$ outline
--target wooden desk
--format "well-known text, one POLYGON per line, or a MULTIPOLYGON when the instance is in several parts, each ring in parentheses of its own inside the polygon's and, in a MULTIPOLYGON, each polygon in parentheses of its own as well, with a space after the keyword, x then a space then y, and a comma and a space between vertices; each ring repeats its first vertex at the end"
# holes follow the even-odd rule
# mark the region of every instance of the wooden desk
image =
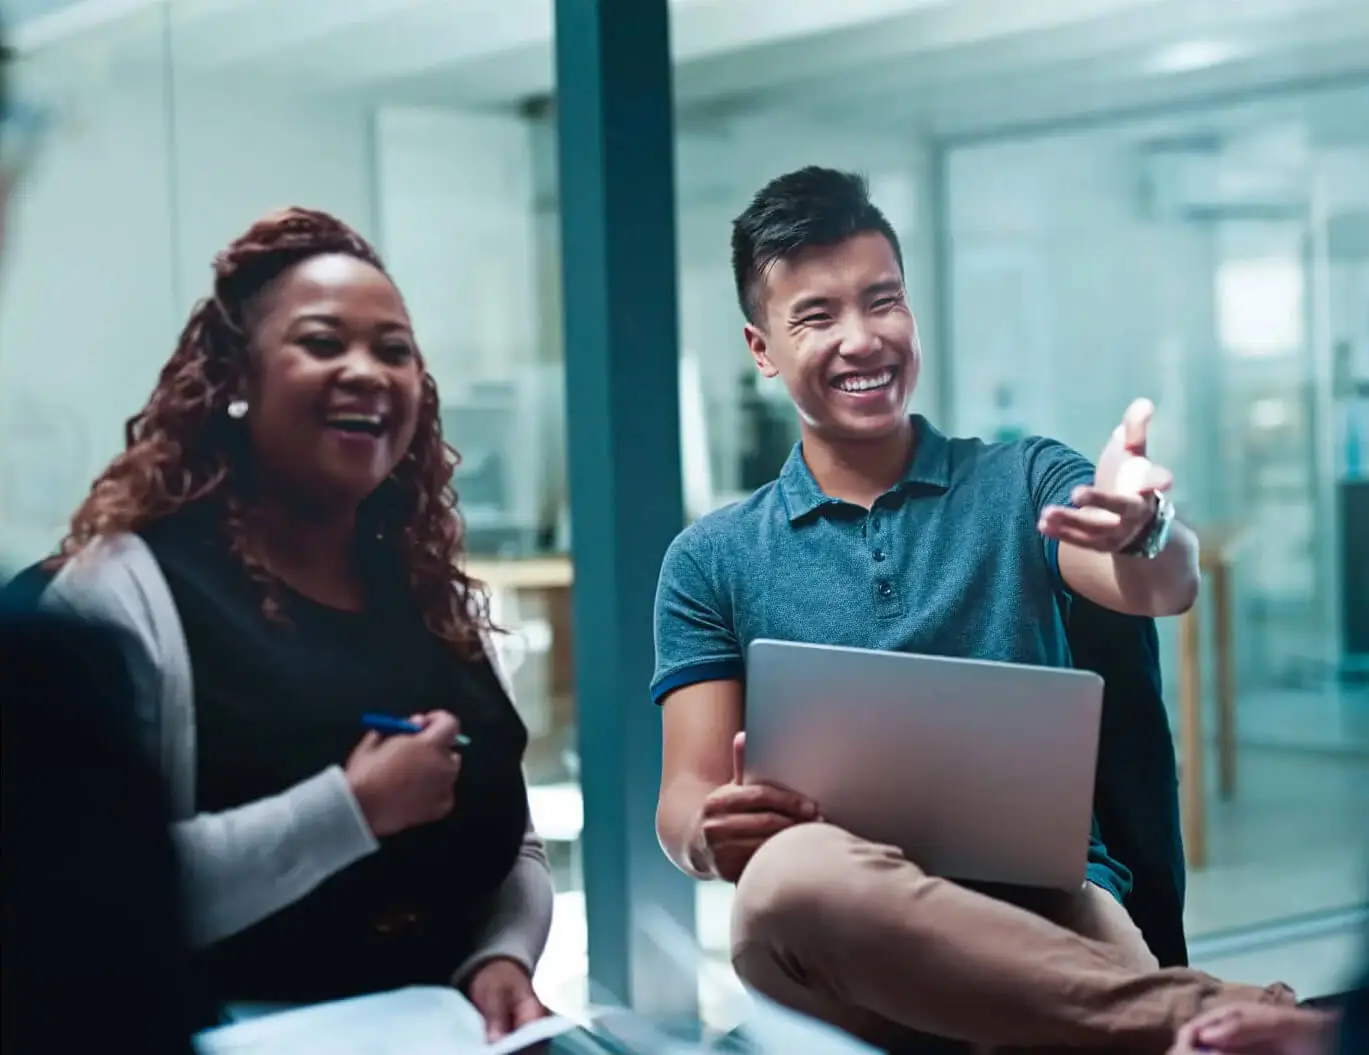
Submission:
POLYGON ((568 743, 572 743, 576 712, 574 691, 573 636, 570 588, 573 582, 573 564, 568 554, 514 559, 484 558, 467 561, 466 572, 497 594, 512 595, 513 623, 526 617, 530 607, 539 620, 544 618, 551 631, 550 651, 547 657, 546 705, 548 709, 544 736, 533 735, 527 758, 533 772, 543 771, 560 772, 560 756, 568 743))
POLYGON ((570 557, 563 554, 522 559, 503 560, 495 558, 485 558, 468 561, 466 567, 468 574, 493 589, 544 591, 569 589, 573 581, 573 566, 570 557))
POLYGON ((1228 529, 1198 531, 1201 549, 1200 570, 1206 581, 1197 604, 1181 617, 1179 647, 1180 684, 1179 713, 1180 799, 1187 862, 1191 868, 1202 869, 1207 861, 1206 802, 1206 756, 1204 734, 1204 685, 1201 640, 1204 596, 1211 596, 1217 705, 1219 792, 1224 800, 1235 794, 1237 778, 1235 716, 1235 684, 1231 618, 1231 573, 1242 533, 1228 529))

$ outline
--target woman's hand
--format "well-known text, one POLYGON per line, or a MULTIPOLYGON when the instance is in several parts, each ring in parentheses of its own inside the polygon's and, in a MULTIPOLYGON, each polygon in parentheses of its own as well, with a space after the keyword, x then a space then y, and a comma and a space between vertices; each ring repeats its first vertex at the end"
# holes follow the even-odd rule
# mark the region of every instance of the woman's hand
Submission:
POLYGON ((492 1043, 517 1029, 550 1014, 534 993, 529 973, 521 964, 507 958, 497 958, 480 965, 466 983, 464 987, 469 998, 485 1020, 487 1039, 492 1043))
POLYGON ((455 717, 446 711, 437 711, 410 719, 422 727, 422 732, 384 737, 369 731, 352 753, 345 766, 345 775, 370 828, 378 838, 443 819, 454 807, 455 784, 461 769, 461 758, 453 749, 460 725, 455 717))

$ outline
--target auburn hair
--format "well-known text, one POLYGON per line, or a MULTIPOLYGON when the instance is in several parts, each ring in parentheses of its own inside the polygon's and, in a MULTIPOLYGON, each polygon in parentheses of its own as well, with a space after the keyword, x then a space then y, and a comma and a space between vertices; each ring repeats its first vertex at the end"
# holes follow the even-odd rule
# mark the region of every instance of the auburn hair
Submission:
MULTIPOLYGON (((247 529, 252 512, 247 480, 249 455, 240 425, 228 416, 228 405, 244 391, 249 369, 248 311, 254 298, 292 266, 322 254, 347 254, 386 272, 376 250, 352 228, 326 213, 294 207, 266 215, 213 259, 213 293, 196 304, 145 406, 125 423, 125 448, 100 474, 72 519, 55 564, 65 563, 96 539, 137 531, 195 503, 212 509, 232 549, 262 589, 263 610, 269 618, 281 619, 281 585, 249 550, 247 529)), ((437 386, 419 358, 423 384, 413 442, 391 474, 360 506, 357 530, 397 558, 428 630, 468 656, 482 651, 482 632, 491 629, 485 590, 461 569, 465 537, 450 479, 460 456, 442 437, 437 386)))

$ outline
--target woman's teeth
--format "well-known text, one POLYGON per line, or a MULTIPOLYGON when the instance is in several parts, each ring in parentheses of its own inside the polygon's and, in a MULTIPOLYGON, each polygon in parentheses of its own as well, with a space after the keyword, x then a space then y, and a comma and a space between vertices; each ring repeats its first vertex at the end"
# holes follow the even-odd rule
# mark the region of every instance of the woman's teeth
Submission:
POLYGON ((349 431, 379 434, 383 425, 383 419, 381 415, 375 414, 338 414, 329 416, 327 423, 330 427, 349 431))

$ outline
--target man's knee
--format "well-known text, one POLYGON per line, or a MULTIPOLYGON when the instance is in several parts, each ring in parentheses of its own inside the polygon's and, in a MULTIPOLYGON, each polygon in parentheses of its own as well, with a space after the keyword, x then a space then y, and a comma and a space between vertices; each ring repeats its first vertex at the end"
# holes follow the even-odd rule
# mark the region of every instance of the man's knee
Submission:
POLYGON ((809 930, 826 918, 833 904, 842 902, 843 876, 860 840, 841 829, 821 822, 794 826, 770 838, 751 859, 738 882, 733 909, 733 948, 753 943, 786 945, 796 929, 809 930))

